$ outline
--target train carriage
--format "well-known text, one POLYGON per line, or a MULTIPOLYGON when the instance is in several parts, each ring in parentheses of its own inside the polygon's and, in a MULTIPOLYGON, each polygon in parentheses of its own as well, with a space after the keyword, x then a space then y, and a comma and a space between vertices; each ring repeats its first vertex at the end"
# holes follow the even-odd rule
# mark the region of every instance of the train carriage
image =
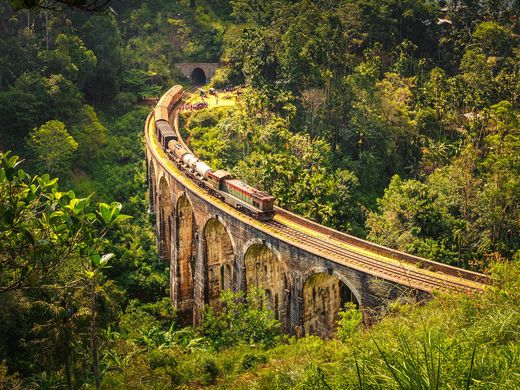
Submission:
POLYGON ((183 90, 181 86, 174 86, 160 99, 154 111, 155 121, 155 134, 166 153, 170 156, 185 175, 206 191, 236 208, 260 220, 271 220, 274 215, 274 197, 260 191, 239 180, 233 178, 231 174, 224 170, 213 171, 207 164, 198 158, 188 149, 179 142, 177 134, 169 123, 169 115, 173 107, 182 98, 183 90))
POLYGON ((211 187, 212 187, 217 190, 223 190, 222 185, 226 179, 231 179, 232 177, 230 173, 224 170, 219 170, 215 171, 212 171, 208 173, 208 181, 211 187))
POLYGON ((156 134, 157 138, 161 144, 165 151, 169 142, 173 140, 177 142, 178 138, 176 132, 174 131, 169 123, 163 120, 155 121, 156 134))

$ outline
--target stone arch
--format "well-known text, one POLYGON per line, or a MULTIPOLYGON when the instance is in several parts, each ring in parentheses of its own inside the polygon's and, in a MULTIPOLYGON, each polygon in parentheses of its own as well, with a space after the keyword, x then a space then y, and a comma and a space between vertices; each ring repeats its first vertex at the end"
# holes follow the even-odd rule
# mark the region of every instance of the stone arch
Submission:
POLYGON ((148 184, 149 192, 149 206, 150 212, 155 212, 156 194, 156 174, 155 167, 153 159, 150 159, 149 165, 148 168, 148 184))
POLYGON ((197 85, 206 83, 207 79, 205 71, 200 67, 195 67, 191 72, 190 78, 192 83, 193 84, 197 85))
POLYGON ((286 271, 280 255, 271 245, 265 243, 260 240, 254 240, 247 248, 244 254, 245 282, 247 291, 252 287, 262 288, 266 293, 266 302, 268 306, 274 313, 276 318, 284 325, 287 323, 287 311, 289 284, 286 271))
POLYGON ((305 280, 302 292, 303 303, 302 318, 303 328, 305 335, 316 335, 323 338, 330 338, 335 331, 337 321, 339 318, 338 313, 346 301, 354 302, 359 308, 359 299, 341 276, 325 268, 319 268, 314 270, 316 272, 309 272, 305 280))
POLYGON ((205 225, 204 232, 205 254, 204 258, 205 284, 204 292, 205 302, 211 306, 219 308, 219 299, 221 291, 233 288, 233 277, 235 257, 234 246, 226 227, 218 218, 210 218, 205 225))
POLYGON ((186 194, 182 193, 178 198, 176 208, 176 260, 174 278, 172 289, 174 292, 174 302, 176 302, 177 315, 180 322, 184 324, 192 323, 194 303, 194 280, 196 253, 196 237, 197 227, 193 208, 191 203, 186 194))
POLYGON ((159 225, 159 251, 161 258, 169 260, 171 257, 171 242, 172 224, 173 206, 172 195, 170 191, 168 183, 165 176, 161 176, 159 183, 158 217, 159 225))

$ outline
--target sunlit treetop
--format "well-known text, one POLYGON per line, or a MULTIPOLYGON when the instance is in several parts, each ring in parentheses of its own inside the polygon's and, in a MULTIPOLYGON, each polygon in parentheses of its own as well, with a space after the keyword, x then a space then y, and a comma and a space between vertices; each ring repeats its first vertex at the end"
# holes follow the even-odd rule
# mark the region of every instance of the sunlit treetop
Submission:
POLYGON ((110 8, 109 5, 111 0, 11 0, 10 2, 12 7, 16 10, 36 8, 56 10, 60 10, 65 7, 78 9, 94 13, 103 13, 108 12, 110 8))

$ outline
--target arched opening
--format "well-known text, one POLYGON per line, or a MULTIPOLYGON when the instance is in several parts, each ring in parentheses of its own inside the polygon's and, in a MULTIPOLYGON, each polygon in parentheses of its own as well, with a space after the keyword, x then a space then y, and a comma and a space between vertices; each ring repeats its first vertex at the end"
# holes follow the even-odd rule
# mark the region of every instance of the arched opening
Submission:
POLYGON ((253 244, 247 250, 244 257, 245 269, 246 287, 248 290, 253 287, 259 288, 265 291, 266 295, 266 306, 274 312, 275 318, 279 319, 283 325, 286 323, 286 298, 287 280, 279 258, 274 251, 264 244, 253 244))
POLYGON ((205 302, 211 306, 218 308, 220 294, 223 289, 232 289, 233 277, 234 253, 232 243, 229 235, 224 225, 218 219, 210 219, 207 223, 204 230, 205 248, 205 302))
POLYGON ((165 177, 161 177, 159 185, 159 236, 159 252, 161 257, 166 260, 170 260, 171 254, 171 242, 172 220, 173 208, 172 199, 168 184, 165 177))
POLYGON ((198 85, 205 84, 206 82, 206 75, 203 69, 199 67, 195 67, 191 73, 191 80, 192 84, 198 85))
POLYGON ((196 227, 193 209, 187 197, 183 195, 178 199, 177 206, 177 264, 174 284, 172 284, 177 294, 176 301, 177 316, 180 323, 184 324, 188 324, 192 323, 193 313, 194 285, 194 275, 196 251, 196 240, 195 242, 196 227))
POLYGON ((155 198, 156 190, 155 186, 156 180, 156 175, 153 160, 150 160, 149 170, 148 175, 149 200, 149 206, 150 212, 155 212, 155 198))
POLYGON ((349 301, 359 305, 353 293, 337 276, 326 273, 317 273, 312 275, 306 280, 303 290, 303 324, 305 335, 316 335, 322 338, 330 338, 334 333, 336 329, 339 317, 338 313, 343 307, 346 302, 349 301))

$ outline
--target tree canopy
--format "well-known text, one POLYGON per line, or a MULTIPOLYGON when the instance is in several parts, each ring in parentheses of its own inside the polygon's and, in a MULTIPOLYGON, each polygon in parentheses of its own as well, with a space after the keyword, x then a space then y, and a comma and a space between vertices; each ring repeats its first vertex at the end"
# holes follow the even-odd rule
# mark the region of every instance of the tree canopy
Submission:
POLYGON ((64 7, 75 8, 85 11, 95 13, 104 13, 108 11, 111 0, 10 0, 11 6, 16 10, 38 8, 52 10, 60 10, 64 7))

